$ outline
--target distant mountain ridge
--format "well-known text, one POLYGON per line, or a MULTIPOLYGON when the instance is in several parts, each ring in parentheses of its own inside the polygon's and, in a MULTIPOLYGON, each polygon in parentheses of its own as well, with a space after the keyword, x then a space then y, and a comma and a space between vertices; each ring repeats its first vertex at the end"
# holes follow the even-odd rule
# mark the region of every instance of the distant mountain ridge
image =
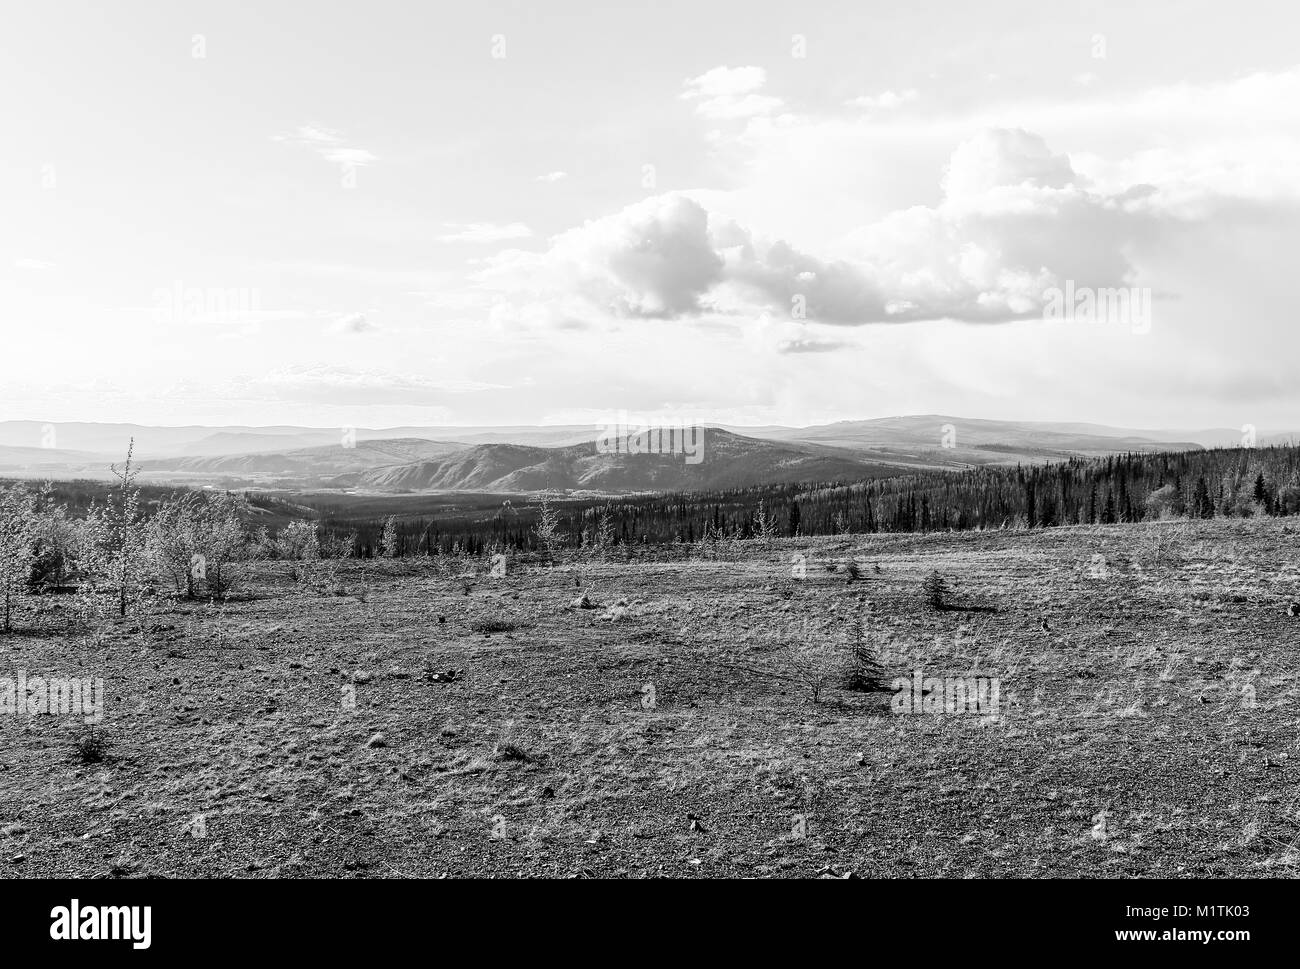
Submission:
MULTIPOLYGON (((852 480, 911 470, 1040 463, 1129 452, 1187 451, 1210 446, 1240 446, 1242 433, 1226 429, 1186 432, 1142 431, 1091 424, 986 420, 936 415, 910 415, 802 427, 709 427, 705 433, 708 458, 697 466, 678 456, 600 454, 594 426, 337 428, 274 427, 152 427, 124 424, 40 424, 28 421, 0 422, 0 473, 31 477, 99 477, 124 457, 128 440, 137 438, 136 456, 147 478, 224 487, 346 488, 373 491, 497 490, 524 491, 547 488, 623 492, 725 488, 799 481, 852 480)), ((1300 433, 1260 435, 1258 445, 1300 440, 1300 433)))
POLYGON ((1019 460, 1026 463, 1065 459, 1077 455, 1100 456, 1131 451, 1194 450, 1205 446, 1192 434, 1178 439, 1172 434, 1161 440, 1124 429, 1092 425, 1054 425, 1043 423, 965 419, 941 415, 920 415, 904 417, 842 422, 805 428, 766 428, 760 436, 775 440, 793 440, 866 451, 882 458, 914 456, 939 448, 946 452, 949 463, 984 464, 1019 460))
POLYGON ((701 490, 808 481, 854 480, 891 473, 893 469, 850 451, 793 444, 787 445, 740 436, 718 428, 704 429, 702 460, 694 464, 683 454, 634 454, 601 453, 593 442, 556 448, 506 444, 473 445, 442 458, 357 473, 334 482, 366 490, 389 491, 488 491, 517 492, 550 489, 596 491, 610 493, 701 490))
POLYGON ((348 442, 348 447, 340 443, 280 451, 186 457, 156 460, 143 459, 141 466, 145 474, 164 472, 231 474, 331 475, 374 468, 405 464, 441 457, 472 446, 466 444, 432 441, 416 438, 403 438, 388 440, 348 442))

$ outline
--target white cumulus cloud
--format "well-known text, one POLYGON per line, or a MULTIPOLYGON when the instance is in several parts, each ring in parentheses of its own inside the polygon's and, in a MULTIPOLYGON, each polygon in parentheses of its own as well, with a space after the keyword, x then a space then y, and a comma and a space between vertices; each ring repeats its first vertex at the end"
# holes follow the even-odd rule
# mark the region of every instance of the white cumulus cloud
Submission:
POLYGON ((714 120, 742 119, 770 113, 783 105, 781 99, 759 94, 766 82, 766 72, 761 68, 753 66, 734 68, 724 67, 715 68, 685 82, 682 99, 695 102, 696 110, 702 117, 714 120))

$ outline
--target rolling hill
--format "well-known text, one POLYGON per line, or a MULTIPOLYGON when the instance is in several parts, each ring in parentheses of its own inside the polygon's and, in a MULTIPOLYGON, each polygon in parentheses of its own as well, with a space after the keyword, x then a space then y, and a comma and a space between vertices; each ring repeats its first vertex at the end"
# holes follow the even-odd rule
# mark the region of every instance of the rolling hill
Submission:
POLYGON ((855 453, 838 449, 796 444, 781 444, 742 436, 711 427, 704 431, 704 460, 689 464, 683 455, 635 455, 598 453, 593 442, 558 448, 503 444, 477 445, 440 458, 342 476, 333 483, 365 490, 390 491, 487 491, 516 492, 548 489, 626 493, 653 491, 681 491, 806 481, 855 480, 893 473, 893 469, 855 453))
POLYGON ((913 415, 869 420, 843 422, 799 428, 769 427, 752 429, 748 433, 768 439, 809 443, 873 452, 883 460, 911 458, 927 464, 957 462, 971 464, 1035 463, 1079 456, 1103 456, 1116 453, 1173 450, 1193 450, 1203 446, 1200 437, 1236 444, 1241 434, 1227 430, 1160 434, 1094 425, 1068 425, 1034 422, 982 420, 939 415, 913 415), (951 427, 950 446, 944 446, 945 432, 951 427))
POLYGON ((143 461, 142 470, 146 476, 162 472, 227 475, 267 474, 301 477, 323 477, 352 472, 441 458, 465 449, 468 445, 411 438, 358 442, 347 448, 336 442, 328 445, 271 452, 188 457, 143 461))
POLYGON ((29 446, 0 446, 0 471, 34 470, 47 469, 52 473, 71 467, 81 466, 101 460, 107 459, 107 455, 100 455, 89 452, 66 450, 29 446))

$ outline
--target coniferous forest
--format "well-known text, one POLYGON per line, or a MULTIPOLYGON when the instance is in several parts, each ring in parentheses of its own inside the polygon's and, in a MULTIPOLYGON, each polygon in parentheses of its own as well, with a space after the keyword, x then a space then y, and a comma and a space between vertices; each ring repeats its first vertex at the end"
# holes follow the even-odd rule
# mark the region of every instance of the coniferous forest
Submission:
MULTIPOLYGON (((1242 517, 1300 514, 1300 447, 1282 446, 1080 458, 1057 464, 922 472, 856 483, 827 482, 681 494, 609 497, 550 496, 567 543, 575 547, 596 542, 602 531, 614 544, 655 544, 698 541, 712 537, 740 537, 1016 528, 1132 522, 1168 518, 1242 517)), ((503 496, 366 498, 310 495, 294 497, 295 507, 318 516, 324 532, 338 539, 354 535, 354 555, 376 555, 386 519, 393 514, 402 555, 477 553, 496 549, 535 550, 539 505, 537 497, 503 496)), ((253 502, 273 511, 281 502, 253 494, 253 502)))

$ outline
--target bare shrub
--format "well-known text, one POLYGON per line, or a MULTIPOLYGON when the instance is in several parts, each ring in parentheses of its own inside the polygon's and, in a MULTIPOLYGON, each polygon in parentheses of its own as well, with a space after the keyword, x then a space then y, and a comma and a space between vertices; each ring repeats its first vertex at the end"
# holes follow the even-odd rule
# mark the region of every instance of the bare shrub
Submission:
POLYGON ((1152 569, 1177 567, 1182 565, 1193 534, 1191 526, 1187 524, 1175 524, 1146 529, 1144 534, 1135 539, 1136 551, 1135 558, 1141 566, 1152 569))
POLYGON ((324 595, 342 595, 346 593, 339 581, 339 560, 327 558, 323 555, 317 524, 308 521, 296 520, 286 525, 274 542, 273 546, 276 557, 290 562, 290 576, 302 592, 311 591, 324 595))
POLYGON ((69 515, 66 506, 54 503, 52 487, 47 485, 37 497, 36 545, 29 583, 35 586, 62 588, 75 571, 81 534, 80 524, 69 515))
POLYGON ((91 506, 83 522, 83 537, 79 566, 85 572, 86 582, 82 588, 81 604, 85 615, 91 620, 103 610, 99 592, 106 591, 112 595, 119 616, 142 615, 146 605, 154 564, 149 537, 149 524, 142 513, 140 491, 136 483, 140 470, 133 466, 133 438, 122 469, 113 464, 110 470, 118 481, 103 506, 91 506))
POLYGON ((231 492, 209 497, 199 524, 199 552, 204 562, 203 577, 208 595, 224 599, 245 579, 248 565, 260 557, 259 547, 249 541, 242 522, 248 511, 247 500, 231 492))
POLYGON ((785 660, 790 677, 806 689, 813 703, 820 703, 823 692, 840 676, 843 665, 843 653, 826 643, 802 641, 791 646, 785 660))
POLYGON ((321 557, 321 549, 317 526, 312 521, 296 520, 288 523, 272 543, 277 558, 294 561, 311 561, 321 557))
POLYGON ((318 539, 320 554, 323 559, 344 559, 353 557, 358 535, 355 530, 345 534, 328 533, 318 539))
POLYGON ((533 530, 539 544, 548 557, 555 558, 563 545, 565 536, 560 530, 560 514, 553 502, 549 492, 543 492, 539 499, 539 519, 533 530))
POLYGON ((0 490, 0 589, 3 593, 3 631, 11 631, 13 598, 27 582, 36 553, 38 532, 37 497, 21 484, 0 490))
POLYGON ((728 539, 724 556, 727 561, 740 561, 746 557, 746 549, 743 530, 741 525, 737 523, 728 539))
POLYGON ((589 535, 588 549, 590 554, 602 561, 606 561, 610 558, 616 543, 616 535, 613 523, 613 519, 609 512, 608 508, 602 508, 594 528, 589 535))
POLYGON ((75 750, 79 760, 84 764, 93 764, 102 762, 107 756, 111 743, 102 732, 97 733, 92 725, 87 731, 78 738, 75 745, 75 750))
POLYGON ((193 566, 197 548, 196 522, 201 496, 193 491, 163 500, 149 526, 148 539, 158 568, 171 583, 176 595, 192 599, 197 597, 198 584, 193 566))
POLYGON ((397 558, 400 552, 400 541, 397 529, 397 518, 394 514, 385 519, 384 526, 379 545, 380 556, 384 558, 397 558))
POLYGON ((517 625, 511 621, 494 617, 477 619, 469 623, 472 631, 485 634, 508 632, 513 631, 517 625))
POLYGON ((776 535, 776 515, 770 515, 765 511, 764 502, 760 498, 753 522, 754 534, 760 540, 764 547, 769 546, 776 535))
POLYGON ((724 531, 720 525, 716 526, 710 522, 706 522, 702 533, 696 544, 696 552, 701 558, 714 560, 718 559, 720 547, 725 537, 724 531))

